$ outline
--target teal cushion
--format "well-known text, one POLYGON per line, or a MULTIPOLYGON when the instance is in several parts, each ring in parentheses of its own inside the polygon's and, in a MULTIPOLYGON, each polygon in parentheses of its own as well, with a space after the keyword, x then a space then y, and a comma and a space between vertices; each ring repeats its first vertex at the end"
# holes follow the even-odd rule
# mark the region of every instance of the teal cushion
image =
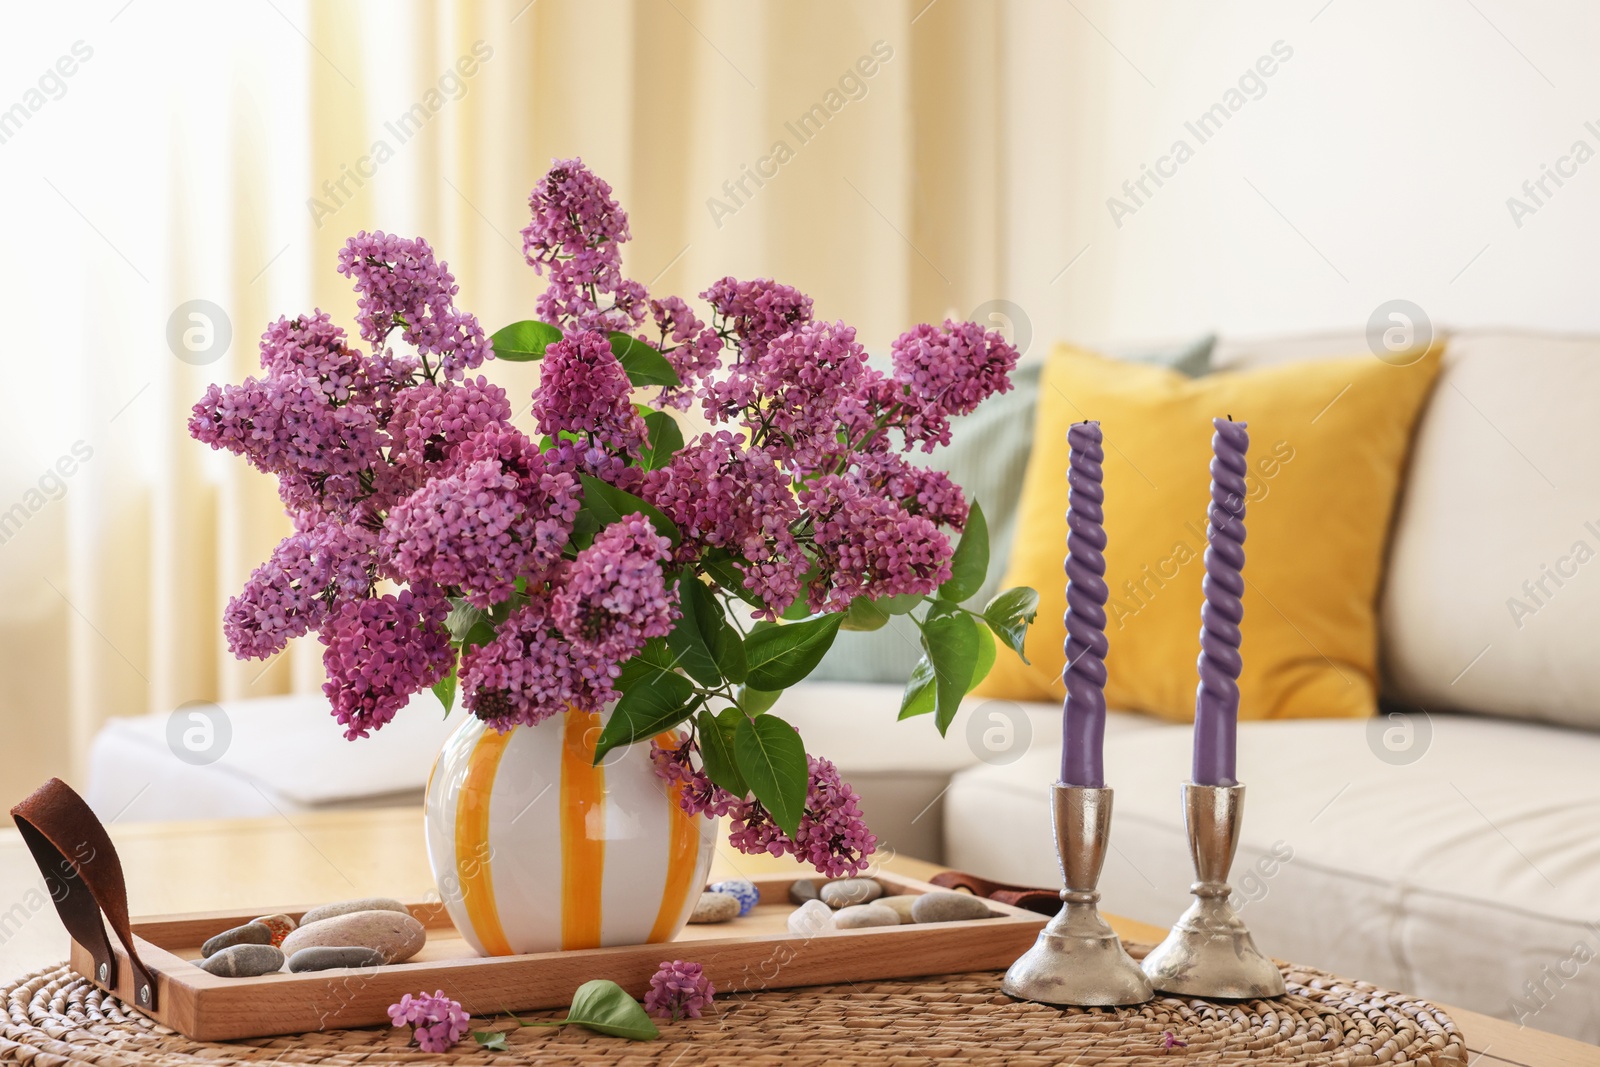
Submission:
MULTIPOLYGON (((907 456, 912 463, 944 470, 965 490, 968 500, 981 503, 992 541, 989 578, 970 603, 981 607, 998 589, 1014 534, 1023 478, 1032 442, 1042 363, 1034 362, 1012 373, 1013 390, 987 399, 973 414, 953 420, 951 444, 930 455, 916 451, 907 456)), ((899 615, 878 631, 841 631, 828 654, 809 677, 820 680, 905 683, 922 654, 916 624, 899 615)), ((1196 378, 1208 372, 1215 335, 1206 335, 1182 345, 1157 349, 1113 349, 1105 354, 1134 362, 1159 363, 1196 378)))

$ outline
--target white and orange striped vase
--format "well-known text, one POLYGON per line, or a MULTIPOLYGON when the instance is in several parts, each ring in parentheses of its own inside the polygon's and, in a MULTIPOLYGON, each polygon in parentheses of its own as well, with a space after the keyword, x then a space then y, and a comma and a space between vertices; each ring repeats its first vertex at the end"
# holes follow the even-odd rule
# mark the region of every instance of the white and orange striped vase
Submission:
MULTIPOLYGON (((570 711, 532 727, 519 726, 503 734, 470 715, 446 742, 430 776, 426 800, 427 845, 435 883, 457 929, 481 955, 504 955, 660 942, 672 939, 682 930, 703 886, 714 851, 715 822, 685 814, 677 803, 680 784, 667 784, 655 775, 646 742, 612 752, 599 767, 591 763, 603 720, 598 714, 570 711)), ((672 734, 657 741, 677 743, 672 734)))

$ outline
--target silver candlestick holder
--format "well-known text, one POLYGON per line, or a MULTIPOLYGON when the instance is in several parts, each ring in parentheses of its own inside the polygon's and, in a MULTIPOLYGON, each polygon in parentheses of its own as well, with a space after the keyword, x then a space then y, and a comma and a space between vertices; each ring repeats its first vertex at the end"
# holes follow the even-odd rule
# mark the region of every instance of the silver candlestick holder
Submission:
POLYGON ((1053 788, 1054 831, 1065 887, 1061 895, 1063 906, 1039 934, 1035 944, 1008 969, 1001 987, 1005 993, 1017 998, 1059 1006, 1123 1006, 1143 1003, 1153 996, 1152 985, 1096 909, 1100 896, 1097 887, 1108 843, 1113 796, 1110 788, 1077 787, 1058 783, 1053 788))
POLYGON ((1244 786, 1206 786, 1189 783, 1183 787, 1186 821, 1197 881, 1190 888, 1196 900, 1172 928, 1165 940, 1147 955, 1142 966, 1155 989, 1165 993, 1223 999, 1249 999, 1281 996, 1287 991, 1280 969, 1257 949, 1250 932, 1230 902, 1231 890, 1227 880, 1237 847, 1243 811, 1244 786))

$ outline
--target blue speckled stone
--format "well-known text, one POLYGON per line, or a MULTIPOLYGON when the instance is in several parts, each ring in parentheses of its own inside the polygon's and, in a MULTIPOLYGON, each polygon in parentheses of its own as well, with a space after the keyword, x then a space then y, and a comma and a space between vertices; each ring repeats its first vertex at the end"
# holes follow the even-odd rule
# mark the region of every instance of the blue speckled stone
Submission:
POLYGON ((732 879, 716 883, 708 887, 709 891, 722 893, 735 897, 740 903, 740 916, 747 915, 760 901, 759 891, 753 883, 742 879, 732 879))

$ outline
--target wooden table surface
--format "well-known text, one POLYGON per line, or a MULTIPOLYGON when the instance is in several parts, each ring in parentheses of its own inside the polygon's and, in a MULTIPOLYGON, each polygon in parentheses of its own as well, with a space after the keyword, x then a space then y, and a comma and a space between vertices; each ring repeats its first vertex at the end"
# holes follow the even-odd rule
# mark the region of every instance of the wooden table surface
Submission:
MULTIPOLYGON (((231 909, 273 911, 285 907, 374 895, 420 900, 435 892, 423 846, 420 813, 410 809, 303 814, 269 819, 114 825, 109 828, 125 871, 131 910, 136 915, 231 909)), ((68 941, 28 851, 15 830, 0 830, 0 977, 11 977, 54 964, 66 958, 68 941)), ((1447 1006, 1466 1036, 1474 1067, 1600 1067, 1600 1048, 1447 1006)), ((788 860, 745 856, 721 847, 713 868, 713 877, 795 869, 788 860)), ((941 868, 919 860, 890 855, 882 866, 924 880, 941 868)), ((1130 940, 1159 941, 1165 931, 1145 924, 1112 918, 1119 933, 1130 940)))

